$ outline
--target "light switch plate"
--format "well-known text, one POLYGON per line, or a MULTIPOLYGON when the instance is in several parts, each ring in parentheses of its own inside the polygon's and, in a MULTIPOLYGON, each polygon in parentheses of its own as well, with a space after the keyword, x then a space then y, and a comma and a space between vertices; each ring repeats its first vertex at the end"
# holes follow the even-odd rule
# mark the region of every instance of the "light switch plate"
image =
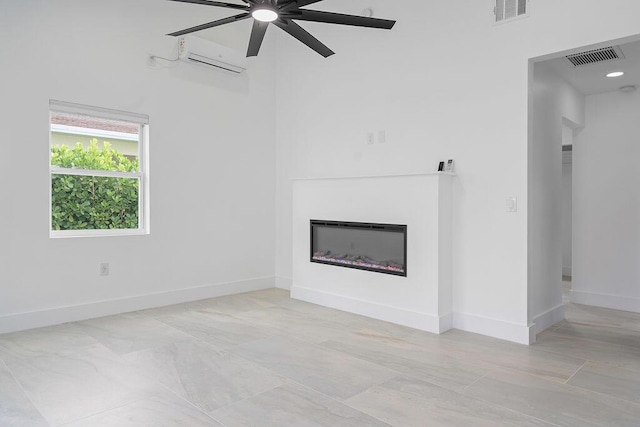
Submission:
POLYGON ((517 198, 515 197, 508 197, 506 200, 506 211, 510 213, 514 213, 517 212, 517 198))

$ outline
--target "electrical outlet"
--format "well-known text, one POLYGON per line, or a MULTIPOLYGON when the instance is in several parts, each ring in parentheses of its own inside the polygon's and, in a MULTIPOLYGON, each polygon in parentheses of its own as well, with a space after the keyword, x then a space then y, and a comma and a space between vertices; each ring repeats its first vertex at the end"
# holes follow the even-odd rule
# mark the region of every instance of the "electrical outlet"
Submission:
POLYGON ((367 144, 369 145, 373 145, 375 142, 375 135, 373 132, 369 132, 367 135, 367 144))
POLYGON ((100 276, 108 276, 109 274, 109 263, 101 263, 99 267, 100 267, 100 276))

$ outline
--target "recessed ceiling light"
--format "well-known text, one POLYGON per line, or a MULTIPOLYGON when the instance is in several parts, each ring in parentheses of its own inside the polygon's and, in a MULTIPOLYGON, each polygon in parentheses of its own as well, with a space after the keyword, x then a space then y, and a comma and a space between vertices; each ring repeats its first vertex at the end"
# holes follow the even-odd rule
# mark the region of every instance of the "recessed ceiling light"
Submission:
POLYGON ((615 72, 612 72, 606 75, 606 77, 611 78, 619 77, 625 74, 623 73, 625 72, 619 71, 615 72))
POLYGON ((258 8, 260 9, 255 9, 252 13, 253 18, 259 21, 264 22, 270 22, 275 21, 278 17, 278 13, 272 9, 264 8, 258 8))

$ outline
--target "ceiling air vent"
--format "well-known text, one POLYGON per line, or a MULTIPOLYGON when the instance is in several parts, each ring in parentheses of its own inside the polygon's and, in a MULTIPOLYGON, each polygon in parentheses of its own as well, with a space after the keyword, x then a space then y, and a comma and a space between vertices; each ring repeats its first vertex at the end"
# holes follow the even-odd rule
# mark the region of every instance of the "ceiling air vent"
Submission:
POLYGON ((495 23, 506 21, 527 15, 528 4, 529 0, 496 0, 496 4, 494 9, 495 19, 495 23))
POLYGON ((571 55, 565 57, 576 67, 609 61, 617 60, 625 58, 619 46, 611 46, 598 49, 586 51, 571 55))

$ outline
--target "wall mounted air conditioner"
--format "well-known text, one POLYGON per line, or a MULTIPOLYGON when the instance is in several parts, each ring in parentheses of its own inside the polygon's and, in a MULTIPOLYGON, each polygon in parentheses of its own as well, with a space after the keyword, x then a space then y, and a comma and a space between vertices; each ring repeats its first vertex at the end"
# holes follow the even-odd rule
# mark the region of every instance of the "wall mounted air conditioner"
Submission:
POLYGON ((193 36, 185 36, 179 40, 179 58, 186 62, 194 63, 239 74, 247 70, 247 58, 240 52, 235 50, 204 39, 193 36))

